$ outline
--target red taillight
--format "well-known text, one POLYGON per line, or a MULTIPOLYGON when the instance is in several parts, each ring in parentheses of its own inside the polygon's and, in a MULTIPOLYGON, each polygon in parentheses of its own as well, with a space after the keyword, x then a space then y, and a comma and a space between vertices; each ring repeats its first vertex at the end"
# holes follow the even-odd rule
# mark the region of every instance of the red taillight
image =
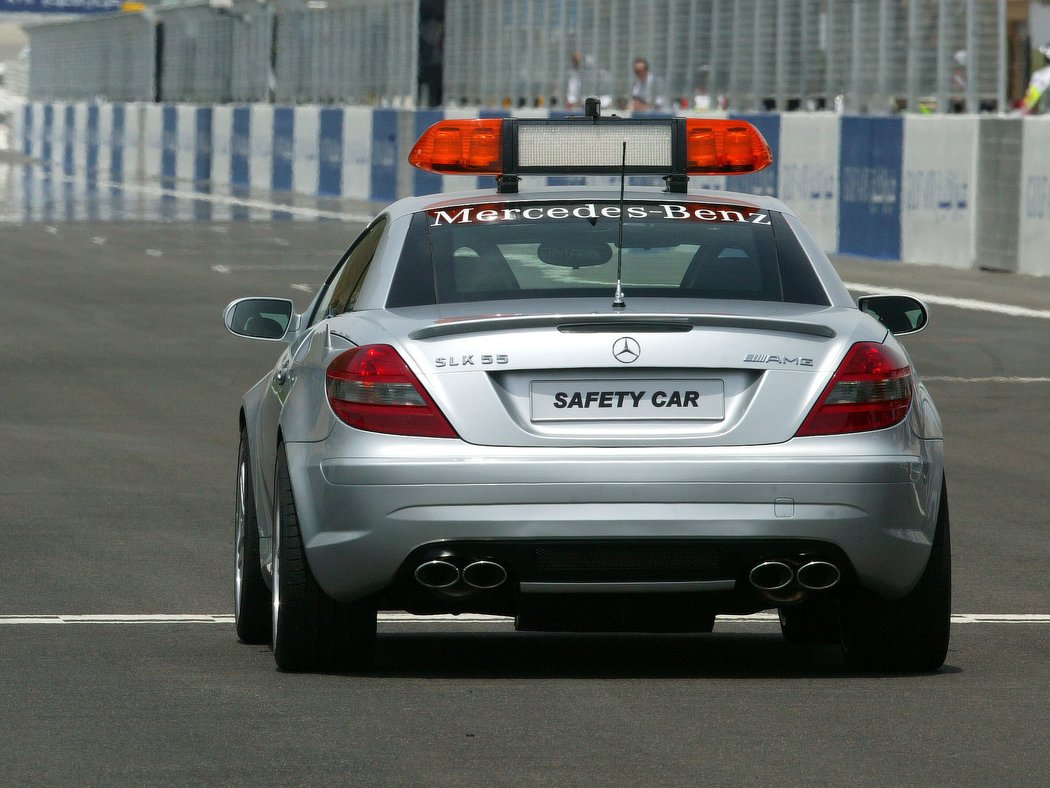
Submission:
POLYGON ((853 345, 796 435, 803 436, 842 434, 881 429, 898 423, 907 415, 912 399, 911 371, 906 359, 897 351, 879 343, 864 342, 853 345))
POLYGON ((325 375, 328 399, 333 410, 340 419, 352 427, 373 432, 416 436, 454 438, 459 437, 432 399, 398 353, 389 345, 368 345, 345 351, 331 362, 325 375))

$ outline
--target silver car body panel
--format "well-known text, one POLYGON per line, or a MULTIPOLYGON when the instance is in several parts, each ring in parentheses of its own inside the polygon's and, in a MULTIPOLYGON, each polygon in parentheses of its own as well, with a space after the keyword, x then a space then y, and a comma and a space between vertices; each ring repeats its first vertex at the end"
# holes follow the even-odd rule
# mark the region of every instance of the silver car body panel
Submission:
MULTIPOLYGON (((925 566, 934 532, 943 474, 940 419, 926 389, 918 383, 908 418, 892 428, 849 435, 792 437, 850 347, 860 341, 881 342, 906 351, 875 319, 858 310, 823 252, 790 210, 776 199, 717 192, 674 195, 678 199, 756 206, 784 213, 820 279, 831 306, 745 301, 628 298, 627 310, 613 310, 610 298, 486 302, 384 309, 395 267, 413 213, 433 206, 493 202, 492 191, 403 199, 383 212, 390 222, 352 312, 304 325, 290 340, 273 370, 245 395, 242 409, 251 447, 263 564, 269 567, 274 465, 278 441, 284 442, 309 563, 324 591, 345 602, 381 591, 390 584, 406 556, 422 544, 459 539, 813 539, 836 545, 849 557, 860 585, 890 599, 909 592, 925 566), (349 347, 387 343, 397 350, 457 431, 459 439, 405 437, 356 430, 336 419, 324 394, 328 363, 349 347), (537 421, 530 417, 530 386, 537 381, 612 385, 623 379, 636 383, 716 379, 724 382, 724 419, 537 421), (613 355, 614 342, 631 336, 642 352, 631 365, 620 364, 613 355)), ((617 200, 618 194, 567 188, 498 196, 499 200, 617 200)), ((667 200, 664 192, 631 189, 627 200, 667 200)))
POLYGON ((436 541, 463 539, 668 538, 818 539, 841 547, 853 563, 859 583, 890 599, 909 592, 924 568, 933 536, 941 480, 942 442, 917 440, 907 425, 889 430, 912 451, 878 456, 887 435, 868 441, 840 437, 808 438, 773 447, 598 450, 590 448, 548 450, 473 446, 455 441, 456 448, 428 446, 442 439, 409 438, 382 442, 383 457, 333 457, 328 443, 287 444, 303 530, 315 575, 328 593, 347 600, 386 588, 406 556, 417 546, 436 541))

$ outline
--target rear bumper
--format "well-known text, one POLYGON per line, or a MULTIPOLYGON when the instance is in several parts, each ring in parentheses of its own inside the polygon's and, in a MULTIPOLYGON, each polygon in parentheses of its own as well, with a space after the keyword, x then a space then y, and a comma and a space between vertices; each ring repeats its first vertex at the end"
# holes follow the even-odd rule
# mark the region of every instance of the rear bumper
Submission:
POLYGON ((409 555, 426 544, 459 541, 529 542, 559 540, 606 542, 618 540, 739 543, 774 540, 816 541, 832 546, 846 556, 858 585, 892 599, 909 592, 924 569, 934 534, 942 471, 942 443, 913 440, 908 453, 833 456, 824 438, 802 444, 730 449, 581 449, 534 450, 490 448, 444 441, 441 456, 427 455, 435 443, 426 439, 403 439, 386 456, 332 457, 326 443, 289 443, 287 449, 296 501, 310 565, 322 589, 345 602, 388 589, 409 555))

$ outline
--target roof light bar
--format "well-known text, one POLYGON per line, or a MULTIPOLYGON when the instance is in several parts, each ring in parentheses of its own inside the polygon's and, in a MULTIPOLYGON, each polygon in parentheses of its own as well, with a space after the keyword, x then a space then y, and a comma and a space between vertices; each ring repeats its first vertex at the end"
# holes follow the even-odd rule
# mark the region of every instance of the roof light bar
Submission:
POLYGON ((515 119, 443 120, 428 128, 414 146, 408 161, 418 168, 442 174, 493 175, 501 178, 501 191, 514 191, 518 175, 620 174, 623 143, 627 143, 626 174, 666 175, 671 191, 683 191, 689 175, 745 174, 761 170, 772 162, 771 150, 758 130, 746 121, 727 119, 646 118, 624 119, 615 116, 553 119, 515 119))
POLYGON ((665 174, 674 169, 674 125, 665 121, 659 123, 626 120, 617 122, 517 123, 517 172, 524 174, 541 173, 621 172, 623 143, 627 143, 627 172, 665 174))
POLYGON ((438 122, 426 130, 416 143, 409 155, 410 164, 421 169, 443 174, 499 175, 503 174, 502 157, 503 150, 502 141, 503 119, 474 119, 470 120, 446 120, 438 122))
POLYGON ((772 154, 766 141, 755 127, 744 121, 725 119, 687 119, 686 124, 686 173, 691 174, 741 174, 757 172, 772 163, 772 154))

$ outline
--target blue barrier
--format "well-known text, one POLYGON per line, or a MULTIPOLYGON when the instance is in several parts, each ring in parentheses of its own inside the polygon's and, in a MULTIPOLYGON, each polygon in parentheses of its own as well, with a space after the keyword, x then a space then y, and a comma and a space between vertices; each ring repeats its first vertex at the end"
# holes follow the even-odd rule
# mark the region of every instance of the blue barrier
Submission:
POLYGON ((199 188, 201 184, 210 184, 212 176, 212 149, 213 111, 212 107, 199 107, 196 111, 196 134, 194 154, 194 179, 199 188))
POLYGON ((110 156, 110 177, 113 181, 120 182, 124 177, 124 156, 126 136, 126 109, 124 104, 112 105, 112 118, 110 156))
POLYGON ((34 108, 32 104, 26 104, 23 109, 23 120, 22 131, 23 135, 22 146, 22 152, 24 156, 32 156, 32 144, 35 136, 33 120, 34 112, 34 108))
POLYGON ((172 105, 165 105, 162 109, 162 135, 161 158, 161 173, 162 182, 169 186, 173 185, 177 175, 178 131, 178 117, 177 108, 172 105))
POLYGON ((903 121, 901 117, 878 118, 844 117, 841 122, 841 149, 839 191, 839 252, 888 259, 900 259, 901 245, 901 220, 900 203, 903 162, 903 121))
POLYGON ((273 113, 273 141, 271 186, 276 191, 291 191, 293 187, 294 127, 294 122, 295 113, 293 107, 276 107, 273 113))
POLYGON ((342 195, 343 137, 344 111, 340 108, 321 108, 319 115, 319 168, 318 191, 320 195, 337 197, 342 195))
POLYGON ((64 115, 63 150, 63 172, 67 175, 71 175, 75 172, 74 159, 74 148, 76 129, 75 107, 71 105, 66 105, 64 115))
POLYGON ((387 109, 378 109, 373 112, 372 143, 371 191, 371 199, 382 201, 388 201, 397 199, 398 146, 398 111, 387 109))
POLYGON ((99 167, 99 122, 100 110, 98 105, 89 105, 87 109, 86 134, 86 170, 89 177, 95 177, 99 167))
POLYGON ((54 118, 54 107, 50 104, 43 105, 43 114, 41 156, 42 160, 49 162, 53 161, 52 152, 53 126, 54 118))
POLYGON ((250 133, 251 119, 251 108, 247 106, 238 106, 233 108, 232 115, 230 151, 230 169, 229 176, 231 185, 242 188, 248 188, 250 184, 250 165, 251 143, 250 133))
MULTIPOLYGON (((414 138, 443 117, 504 118, 506 110, 488 109, 473 115, 460 111, 244 105, 223 109, 191 105, 26 103, 18 112, 13 148, 52 164, 63 173, 120 181, 139 177, 158 177, 167 188, 212 188, 296 190, 320 196, 392 201, 407 191, 417 195, 436 193, 445 188, 493 188, 494 179, 445 177, 409 168, 406 157, 414 138)), ((909 261, 975 266, 973 220, 981 200, 966 164, 970 143, 985 118, 842 117, 826 113, 758 113, 732 116, 756 125, 774 152, 774 165, 756 174, 729 178, 695 178, 694 186, 781 197, 800 215, 828 251, 896 260, 907 254, 909 261)), ((1017 184, 1017 194, 997 194, 983 202, 1018 199, 1022 206, 1022 270, 1050 274, 1042 249, 1050 242, 1050 188, 1045 173, 1050 157, 1036 149, 1050 139, 1050 124, 1039 118, 1024 121, 1036 135, 1025 135, 1026 176, 1017 184)), ((585 180, 547 178, 548 186, 585 180)), ((47 181, 39 187, 46 191, 60 187, 47 181)), ((980 151, 973 152, 972 165, 978 168, 980 151)), ((548 117, 564 117, 564 111, 550 111, 548 117)))

